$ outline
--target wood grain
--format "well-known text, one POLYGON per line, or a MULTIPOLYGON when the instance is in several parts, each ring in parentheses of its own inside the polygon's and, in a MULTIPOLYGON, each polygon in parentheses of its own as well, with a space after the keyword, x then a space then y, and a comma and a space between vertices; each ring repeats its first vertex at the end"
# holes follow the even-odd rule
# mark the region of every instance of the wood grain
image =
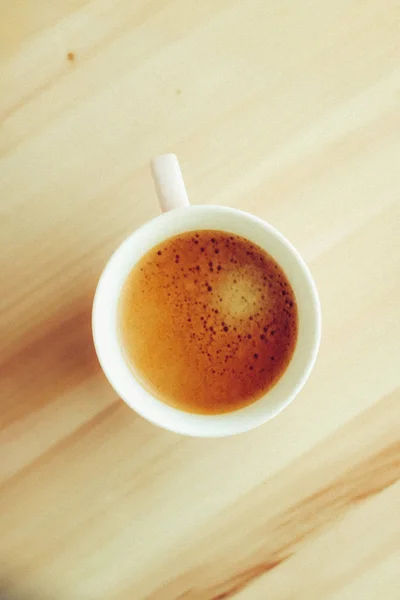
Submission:
POLYGON ((398 600, 400 585, 400 413, 399 409, 400 185, 400 5, 397 0, 320 0, 270 2, 259 0, 26 0, 19 2, 0 1, 0 257, 1 279, 0 312, 0 597, 9 600, 321 600, 398 600), (246 209, 274 224, 295 243, 310 265, 320 292, 323 311, 323 340, 316 370, 297 400, 278 418, 254 432, 223 440, 186 439, 157 429, 141 419, 117 398, 103 376, 93 351, 90 328, 91 303, 97 279, 110 253, 128 233, 159 212, 148 168, 151 156, 169 151, 178 153, 193 204, 219 203, 246 209))

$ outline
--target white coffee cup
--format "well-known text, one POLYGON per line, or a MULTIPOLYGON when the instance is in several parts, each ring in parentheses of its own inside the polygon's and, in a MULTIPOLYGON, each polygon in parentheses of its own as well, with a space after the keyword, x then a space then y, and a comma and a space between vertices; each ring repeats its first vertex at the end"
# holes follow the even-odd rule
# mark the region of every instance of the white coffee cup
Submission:
POLYGON ((190 206, 188 200, 179 164, 174 154, 158 156, 152 163, 153 174, 163 214, 146 223, 128 237, 112 255, 99 281, 94 300, 92 325, 95 347, 101 365, 109 381, 117 393, 127 404, 148 421, 175 432, 192 436, 209 437, 225 436, 250 430, 274 417, 290 403, 302 388, 310 374, 316 358, 320 341, 321 329, 320 305, 316 288, 309 270, 300 255, 287 239, 273 227, 259 218, 237 209, 220 206, 190 206), (126 362, 118 333, 118 305, 122 287, 128 275, 137 262, 154 246, 173 236, 188 231, 209 229, 220 230, 239 235, 258 245, 275 258, 286 274, 295 292, 299 319, 298 339, 292 359, 283 375, 273 388, 253 404, 230 413, 217 415, 200 415, 184 412, 168 405, 153 396, 143 385, 126 362))

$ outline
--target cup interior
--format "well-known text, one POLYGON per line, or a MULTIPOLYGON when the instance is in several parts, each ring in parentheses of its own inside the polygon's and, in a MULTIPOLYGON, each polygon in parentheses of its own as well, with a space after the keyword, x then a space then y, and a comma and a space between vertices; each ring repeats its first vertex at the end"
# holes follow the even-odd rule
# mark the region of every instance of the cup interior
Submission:
POLYGON ((93 332, 95 347, 101 365, 111 384, 122 399, 139 414, 155 424, 178 433, 195 436, 212 437, 231 435, 249 430, 272 418, 290 403, 303 386, 308 377, 316 358, 320 339, 321 321, 320 306, 314 282, 308 268, 295 248, 272 226, 251 214, 235 209, 217 206, 192 206, 165 213, 148 222, 128 237, 113 254, 100 279, 96 292, 93 307, 93 332), (289 280, 295 293, 298 310, 298 338, 293 356, 286 370, 275 386, 259 399, 249 406, 232 412, 219 415, 199 415, 183 412, 166 404, 152 396, 135 377, 125 360, 118 334, 118 307, 121 290, 128 275, 134 266, 152 247, 169 238, 184 232, 208 229, 219 230, 243 236, 269 253, 281 266, 289 280))

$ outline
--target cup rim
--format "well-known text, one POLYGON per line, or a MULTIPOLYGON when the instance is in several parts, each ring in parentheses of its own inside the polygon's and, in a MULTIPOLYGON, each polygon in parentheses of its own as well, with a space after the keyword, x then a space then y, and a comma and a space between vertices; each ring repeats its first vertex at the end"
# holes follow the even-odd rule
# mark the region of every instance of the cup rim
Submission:
MULTIPOLYGON (((290 404, 303 387, 311 372, 318 353, 321 335, 321 309, 317 290, 309 268, 295 247, 277 229, 261 218, 239 209, 216 205, 208 205, 192 206, 175 209, 155 217, 138 228, 125 239, 112 254, 101 275, 94 296, 92 316, 92 326, 94 345, 101 366, 109 382, 120 397, 135 411, 150 422, 173 432, 196 437, 221 437, 248 431, 268 421, 290 404), (109 296, 115 271, 135 248, 137 258, 130 260, 130 267, 124 276, 117 277, 119 288, 111 290, 112 300, 110 307, 114 311, 124 282, 130 271, 146 252, 162 241, 179 233, 212 228, 198 226, 174 227, 174 223, 187 219, 189 213, 192 218, 234 216, 247 222, 250 227, 255 226, 272 237, 292 258, 308 290, 312 332, 309 345, 307 360, 303 360, 304 366, 294 384, 290 385, 290 393, 264 411, 253 409, 263 402, 268 406, 268 398, 289 369, 290 363, 276 385, 250 405, 232 412, 215 415, 203 415, 184 412, 165 404, 153 396, 136 377, 123 358, 117 332, 111 333, 107 342, 118 343, 120 353, 115 361, 106 348, 107 338, 104 334, 104 318, 107 322, 107 295, 109 296), (118 375, 116 363, 120 365, 121 357, 129 373, 135 394, 134 398, 121 382, 122 372, 118 375), (157 242, 151 244, 146 249, 147 239, 158 229, 157 242), (176 234, 168 234, 172 230, 178 230, 176 234)), ((225 230, 220 227, 215 227, 216 230, 225 230)), ((243 236, 252 241, 251 236, 243 236)), ((225 231, 232 231, 229 227, 225 231)))

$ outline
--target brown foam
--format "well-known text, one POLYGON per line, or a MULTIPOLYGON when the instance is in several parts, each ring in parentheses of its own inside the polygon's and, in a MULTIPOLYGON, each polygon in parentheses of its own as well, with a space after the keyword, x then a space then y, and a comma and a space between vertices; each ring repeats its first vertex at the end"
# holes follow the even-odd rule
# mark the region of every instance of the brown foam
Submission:
POLYGON ((127 360, 149 390, 164 402, 188 412, 204 414, 224 413, 241 408, 255 401, 275 384, 284 372, 294 352, 298 328, 297 309, 294 293, 286 276, 275 260, 261 249, 243 238, 232 234, 216 231, 197 231, 176 236, 154 248, 142 258, 129 275, 122 292, 120 304, 120 332, 127 360))

